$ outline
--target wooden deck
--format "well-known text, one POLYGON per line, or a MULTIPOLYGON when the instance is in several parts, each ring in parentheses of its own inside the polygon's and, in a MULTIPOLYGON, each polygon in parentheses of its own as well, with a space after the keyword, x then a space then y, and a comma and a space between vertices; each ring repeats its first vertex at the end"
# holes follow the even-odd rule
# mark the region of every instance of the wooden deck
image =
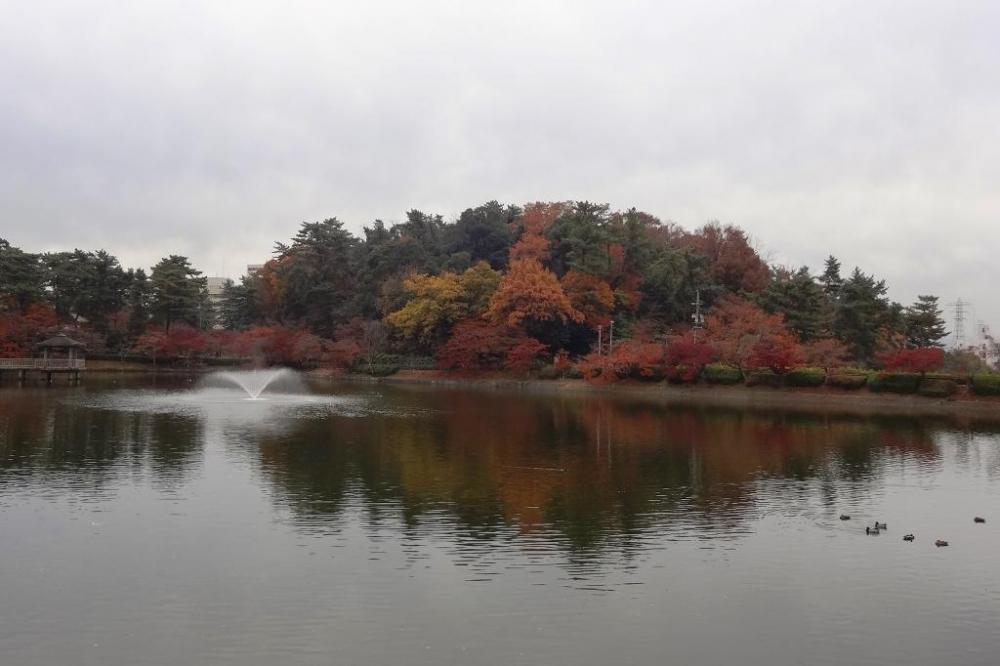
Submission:
POLYGON ((15 376, 18 384, 23 384, 30 381, 34 378, 43 378, 46 384, 52 384, 54 375, 60 375, 67 376, 72 384, 79 383, 82 372, 86 370, 85 359, 47 358, 0 358, 0 383, 4 382, 8 376, 15 376))
POLYGON ((56 359, 34 358, 0 358, 0 371, 11 370, 29 370, 52 371, 56 372, 61 371, 76 371, 85 370, 85 359, 56 359))

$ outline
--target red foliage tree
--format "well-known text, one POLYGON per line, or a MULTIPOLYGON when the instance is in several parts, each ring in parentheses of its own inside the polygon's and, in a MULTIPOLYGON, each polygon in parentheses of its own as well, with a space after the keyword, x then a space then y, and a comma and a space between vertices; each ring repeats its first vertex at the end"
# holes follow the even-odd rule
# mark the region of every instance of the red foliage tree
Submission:
POLYGON ((168 332, 159 327, 151 327, 141 336, 137 339, 132 348, 133 352, 151 357, 155 359, 165 358, 172 359, 183 359, 189 362, 204 353, 208 347, 209 339, 205 332, 194 328, 184 323, 174 323, 168 332))
POLYGON ((783 315, 779 313, 771 314, 744 299, 737 297, 727 297, 718 302, 706 318, 706 341, 714 347, 723 362, 741 368, 766 367, 782 372, 793 364, 801 361, 802 353, 795 338, 785 327, 783 315))
POLYGON ((717 223, 712 223, 683 238, 682 244, 692 248, 708 258, 710 272, 714 280, 734 293, 759 291, 766 286, 770 273, 767 265, 752 246, 748 237, 742 229, 731 225, 722 226, 717 223))
POLYGON ((664 360, 667 378, 673 381, 689 383, 695 381, 704 366, 714 360, 716 356, 715 350, 708 343, 698 341, 689 333, 668 343, 665 351, 664 360))
POLYGON ((517 330, 494 325, 478 320, 466 320, 457 325, 448 341, 439 348, 437 357, 440 368, 468 374, 489 370, 499 370, 507 368, 520 372, 527 371, 535 359, 545 351, 545 345, 517 330))
POLYGON ((763 336, 752 348, 747 364, 750 368, 767 368, 778 374, 782 374, 801 364, 803 357, 801 347, 793 334, 788 331, 778 331, 769 335, 763 336))
POLYGON ((54 309, 47 304, 35 303, 28 306, 24 313, 14 310, 8 312, 0 313, 0 357, 31 357, 35 344, 56 331, 58 323, 54 309))
POLYGON ((505 365, 508 370, 523 374, 530 371, 536 359, 543 355, 547 349, 544 344, 533 338, 526 336, 518 336, 516 341, 506 354, 505 365))
POLYGON ((915 348, 902 349, 885 354, 880 359, 886 371, 922 373, 930 372, 938 369, 944 364, 944 350, 938 347, 921 347, 915 348))
POLYGON ((847 346, 841 341, 834 338, 818 338, 810 341, 803 346, 804 363, 810 366, 818 367, 828 371, 832 368, 840 367, 849 362, 851 357, 847 346))

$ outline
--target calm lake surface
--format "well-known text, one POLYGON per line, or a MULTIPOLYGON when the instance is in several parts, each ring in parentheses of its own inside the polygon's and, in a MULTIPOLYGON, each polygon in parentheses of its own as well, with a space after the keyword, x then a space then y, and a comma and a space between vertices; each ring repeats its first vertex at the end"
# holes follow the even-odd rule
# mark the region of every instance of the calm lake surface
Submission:
POLYGON ((1000 428, 961 421, 666 407, 626 396, 562 396, 364 384, 325 384, 306 396, 278 395, 253 403, 232 390, 196 388, 185 379, 102 382, 95 377, 79 388, 0 388, 0 663, 7 665, 275 664, 1000 664, 1000 428), (886 521, 889 531, 866 537, 864 525, 886 521))

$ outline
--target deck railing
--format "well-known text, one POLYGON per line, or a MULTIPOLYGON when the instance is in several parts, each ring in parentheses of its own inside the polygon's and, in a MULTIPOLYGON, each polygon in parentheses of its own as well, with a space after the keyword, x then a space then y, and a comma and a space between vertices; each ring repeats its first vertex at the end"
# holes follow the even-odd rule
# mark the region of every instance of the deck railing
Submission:
POLYGON ((85 370, 85 359, 55 359, 33 358, 0 358, 0 370, 85 370))

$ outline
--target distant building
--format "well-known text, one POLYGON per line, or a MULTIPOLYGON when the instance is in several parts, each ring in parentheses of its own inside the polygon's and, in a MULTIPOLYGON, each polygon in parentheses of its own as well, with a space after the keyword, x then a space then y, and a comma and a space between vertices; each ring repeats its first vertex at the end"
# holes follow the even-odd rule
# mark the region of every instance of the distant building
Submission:
POLYGON ((254 277, 260 273, 264 268, 264 264, 248 264, 246 268, 246 275, 249 277, 254 277))
POLYGON ((209 303, 215 320, 213 327, 217 329, 222 328, 221 319, 221 309, 224 298, 224 290, 225 284, 231 279, 224 277, 208 277, 206 278, 209 303))

